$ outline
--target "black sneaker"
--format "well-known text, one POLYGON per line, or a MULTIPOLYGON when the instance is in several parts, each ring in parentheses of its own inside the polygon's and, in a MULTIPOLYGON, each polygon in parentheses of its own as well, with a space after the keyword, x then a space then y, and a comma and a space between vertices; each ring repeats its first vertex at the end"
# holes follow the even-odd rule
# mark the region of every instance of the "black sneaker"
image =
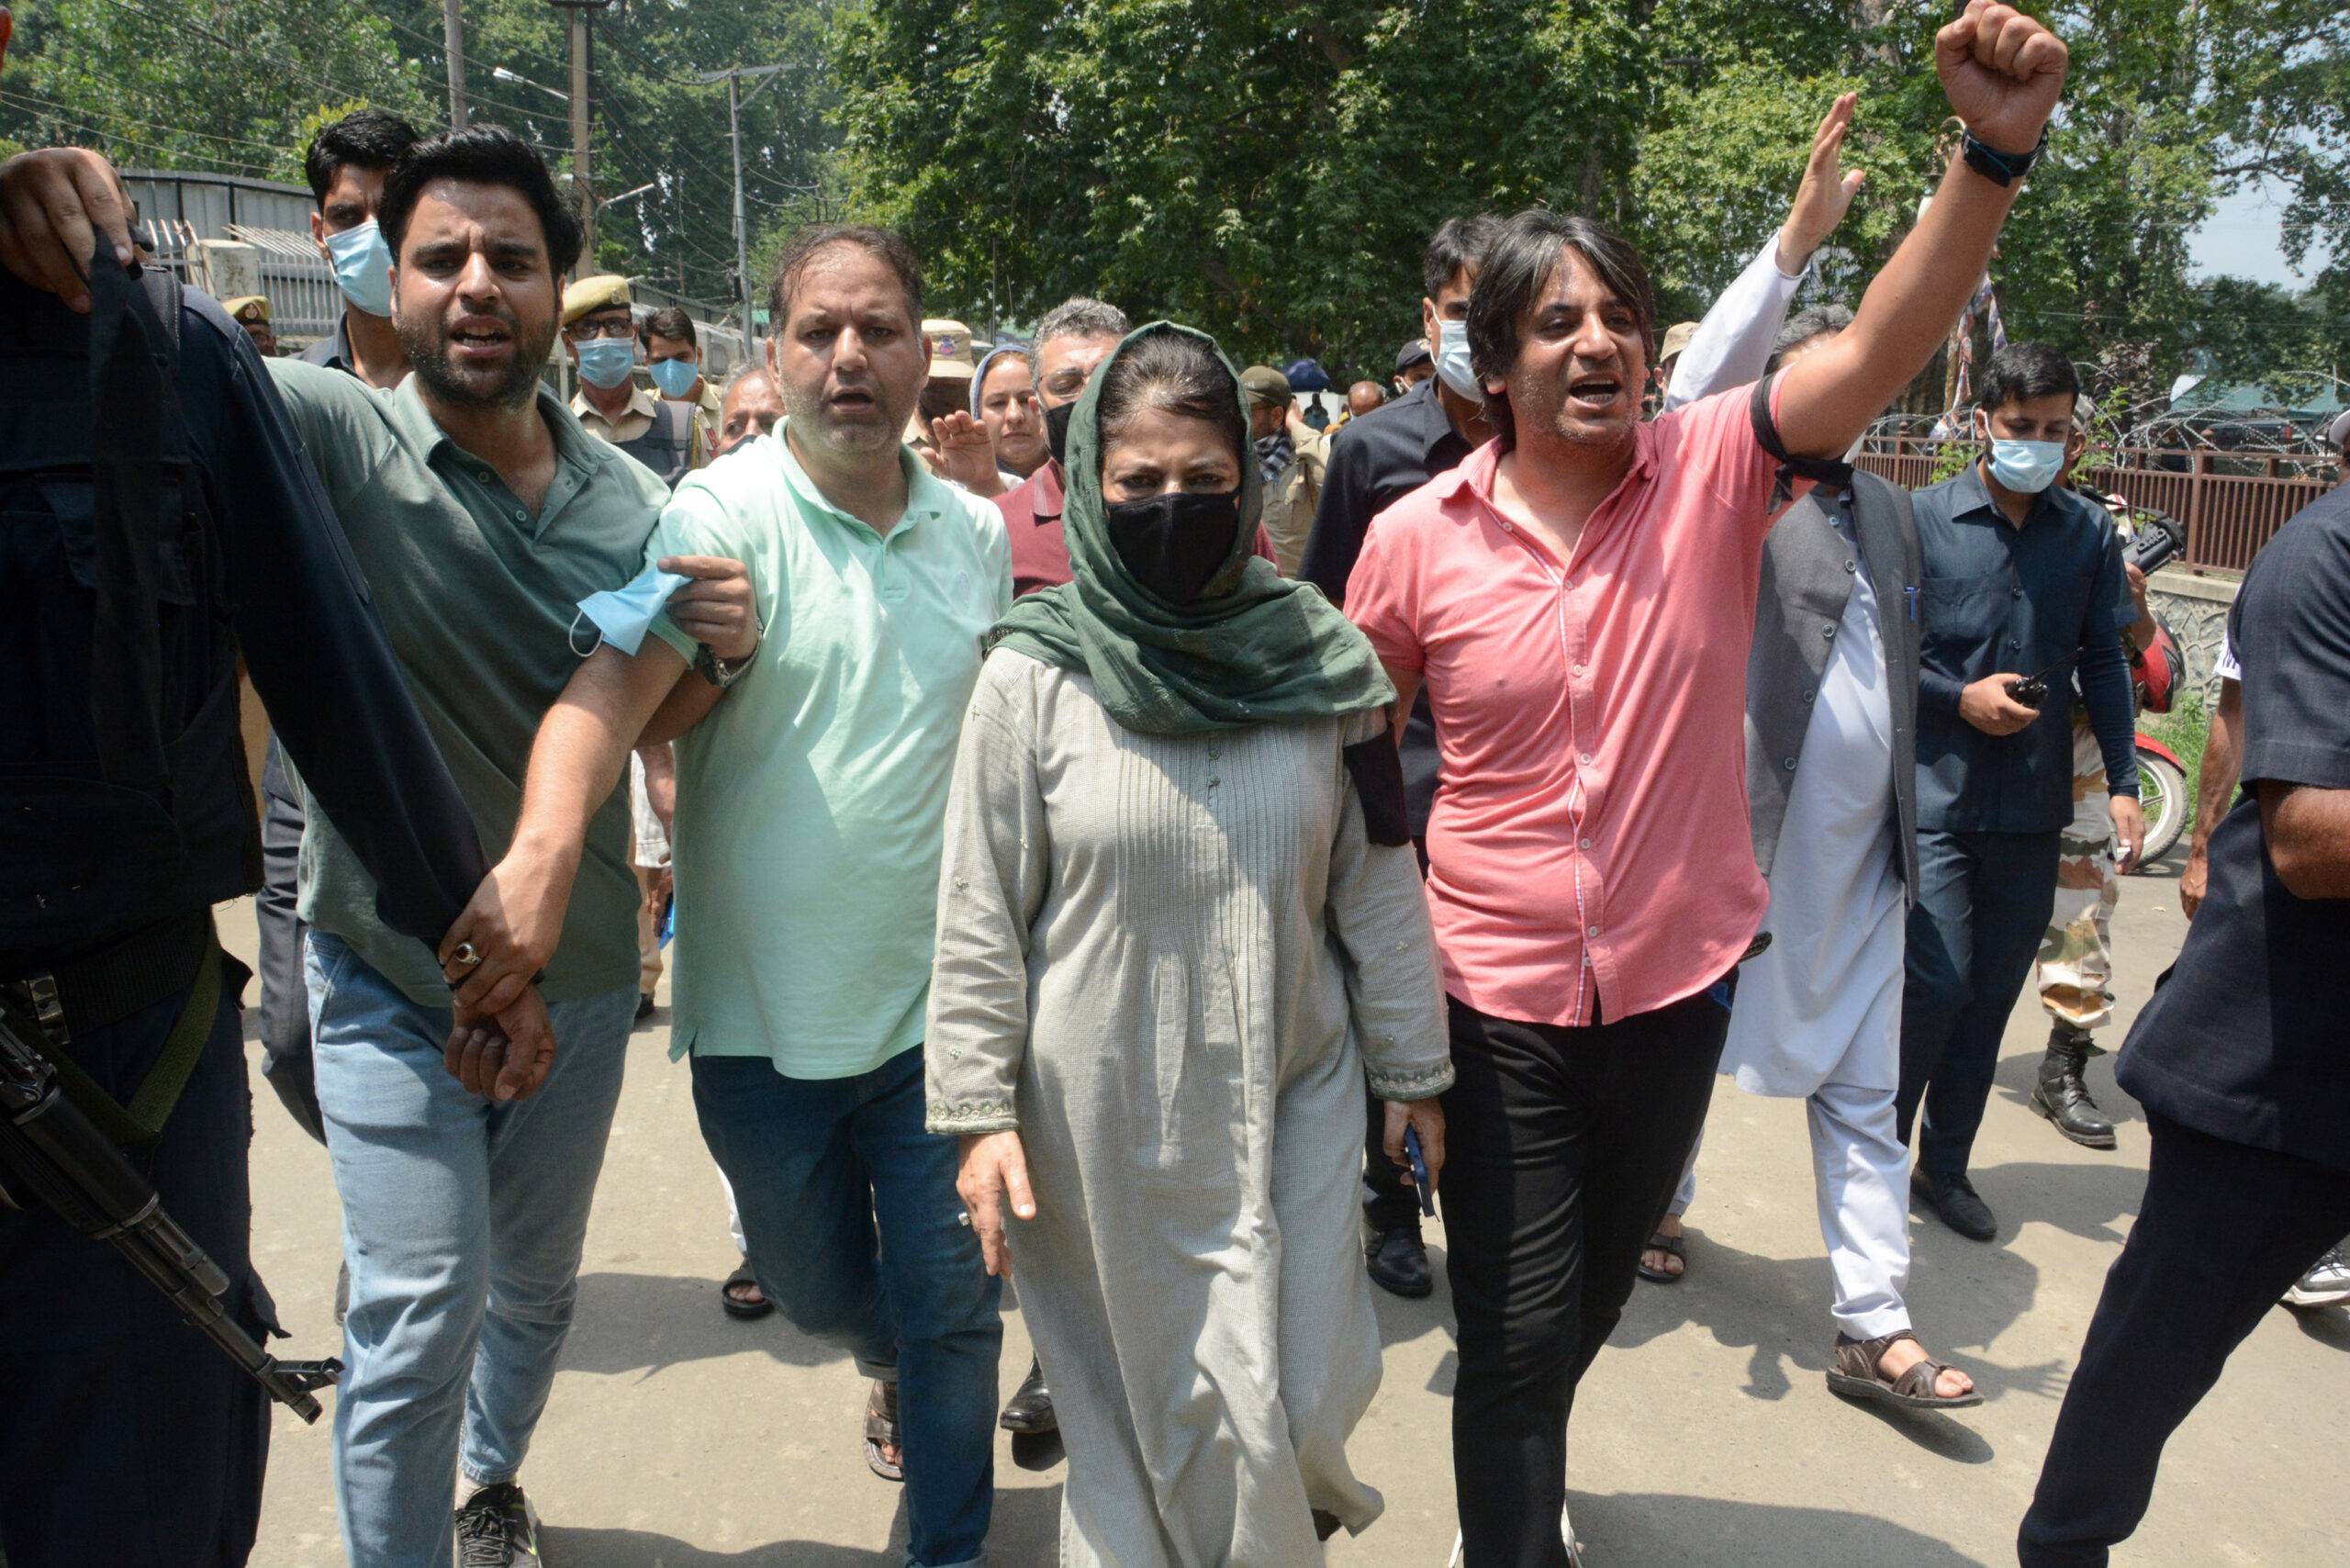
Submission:
POLYGON ((510 1482, 481 1487, 455 1512, 455 1535, 457 1568, 544 1568, 537 1540, 538 1518, 520 1484, 510 1482))

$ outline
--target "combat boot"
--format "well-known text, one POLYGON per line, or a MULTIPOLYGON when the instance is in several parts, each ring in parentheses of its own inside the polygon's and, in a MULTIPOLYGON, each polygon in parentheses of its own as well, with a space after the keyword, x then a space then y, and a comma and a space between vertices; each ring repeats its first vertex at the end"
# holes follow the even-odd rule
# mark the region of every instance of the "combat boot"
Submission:
POLYGON ((2084 1147, 2107 1149, 2116 1148, 2115 1126, 2097 1106, 2085 1087, 2083 1070, 2092 1046, 2087 1036, 2060 1026, 2053 1030, 2031 1097, 2031 1109, 2050 1121, 2064 1137, 2084 1147))

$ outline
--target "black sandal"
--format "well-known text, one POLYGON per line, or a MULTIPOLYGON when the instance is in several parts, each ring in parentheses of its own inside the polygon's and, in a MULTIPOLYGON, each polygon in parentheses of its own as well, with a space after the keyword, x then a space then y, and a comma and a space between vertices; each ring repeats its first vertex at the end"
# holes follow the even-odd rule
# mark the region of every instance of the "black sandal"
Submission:
POLYGON ((1638 1268, 1639 1277, 1650 1282, 1664 1284, 1679 1283, 1685 1276, 1687 1258, 1684 1236, 1668 1236, 1660 1230, 1651 1233, 1642 1249, 1643 1258, 1638 1268), (1652 1268, 1645 1260, 1645 1253, 1651 1250, 1663 1251, 1684 1264, 1682 1272, 1673 1272, 1652 1268))
POLYGON ((1879 1370, 1885 1351, 1897 1340, 1918 1342, 1914 1333, 1907 1329, 1865 1340, 1856 1340, 1840 1332, 1837 1337, 1834 1363, 1826 1373, 1830 1390, 1846 1397, 1914 1409, 1952 1409, 1981 1405, 1984 1397, 1978 1388, 1956 1396, 1942 1396, 1934 1391, 1941 1373, 1952 1369, 1945 1363, 1923 1358, 1896 1378, 1886 1378, 1879 1370))
POLYGON ((865 1460, 869 1470, 881 1479, 898 1484, 903 1481, 901 1436, 899 1422, 899 1386, 896 1382, 873 1382, 865 1419, 863 1444, 865 1460), (901 1461, 895 1463, 885 1457, 884 1448, 898 1450, 901 1461))
POLYGON ((775 1310, 774 1303, 765 1296, 750 1265, 745 1261, 725 1279, 722 1285, 722 1305, 728 1316, 743 1320, 754 1320, 764 1317, 775 1310), (760 1291, 759 1300, 747 1302, 740 1299, 734 1293, 744 1284, 760 1291))

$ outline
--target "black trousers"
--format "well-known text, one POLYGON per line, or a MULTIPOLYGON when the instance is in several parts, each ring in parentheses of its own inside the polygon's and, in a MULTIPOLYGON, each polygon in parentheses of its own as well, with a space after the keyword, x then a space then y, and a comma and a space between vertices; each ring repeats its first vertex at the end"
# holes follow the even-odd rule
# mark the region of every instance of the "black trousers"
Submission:
POLYGON ((1901 1140, 1915 1143, 1917 1168, 1943 1180, 1964 1175, 1992 1090, 2003 1032, 2031 969, 2053 909, 2062 835, 1920 831, 1918 835, 1919 873, 1915 902, 1908 913, 1897 1114, 1901 1140))
POLYGON ((304 962, 304 925, 298 916, 297 865, 304 829, 303 812, 273 735, 263 774, 262 834, 264 883, 256 900, 260 1041, 263 1048, 263 1075, 297 1125, 322 1145, 326 1138, 318 1100, 304 962))
MULTIPOLYGON (((0 1208, 0 1555, 11 1568, 236 1568, 246 1562, 255 1538, 269 1433, 267 1396, 222 1353, 184 1323, 165 1297, 106 1243, 83 1237, 31 1199, 26 1212, 0 1208)), ((229 1278, 229 1313, 258 1341, 275 1330, 273 1309, 249 1265, 251 1111, 236 996, 225 984, 208 1041, 160 1137, 132 1154, 173 1217, 229 1278)), ((72 1044, 75 1063, 120 1102, 133 1094, 175 1023, 183 1002, 176 997, 72 1044)))
POLYGON ((1576 1385, 1617 1322, 1633 1288, 1639 1248, 1665 1209, 1703 1121, 1729 1021, 1725 987, 1653 1012, 1577 1028, 1499 1020, 1451 998, 1449 1021, 1457 1082, 1445 1095, 1448 1161, 1438 1190, 1446 1226, 1448 1271, 1460 1328, 1452 1436, 1458 1508, 1469 1568, 1564 1568, 1561 1532, 1568 1422, 1576 1385))
POLYGON ((2150 1112, 2151 1170, 2138 1217, 2109 1275, 2059 1415, 2033 1500, 2019 1532, 2021 1568, 2105 1568, 2109 1547, 2132 1534, 2149 1506, 2162 1450, 2170 1436, 2219 1379, 2227 1358, 2298 1278, 2350 1228, 2350 1172, 2210 1137, 2150 1112))

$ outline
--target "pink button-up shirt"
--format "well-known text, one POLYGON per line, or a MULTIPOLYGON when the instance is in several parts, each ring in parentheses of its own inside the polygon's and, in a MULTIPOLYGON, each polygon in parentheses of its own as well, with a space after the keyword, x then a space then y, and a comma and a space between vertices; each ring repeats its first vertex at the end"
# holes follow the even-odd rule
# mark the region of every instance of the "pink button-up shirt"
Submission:
POLYGON ((1346 610, 1391 667, 1420 674, 1431 699, 1441 770, 1427 833, 1427 892, 1448 991, 1480 1012, 1516 1021, 1573 1025, 1653 1011, 1702 991, 1730 970, 1759 929, 1767 896, 1751 851, 1744 782, 1745 677, 1775 465, 1752 438, 1746 388, 1699 400, 1639 427, 1630 471, 1590 516, 1568 561, 1509 523, 1491 502, 1500 448, 1491 442, 1375 518, 1347 588, 1346 610))

